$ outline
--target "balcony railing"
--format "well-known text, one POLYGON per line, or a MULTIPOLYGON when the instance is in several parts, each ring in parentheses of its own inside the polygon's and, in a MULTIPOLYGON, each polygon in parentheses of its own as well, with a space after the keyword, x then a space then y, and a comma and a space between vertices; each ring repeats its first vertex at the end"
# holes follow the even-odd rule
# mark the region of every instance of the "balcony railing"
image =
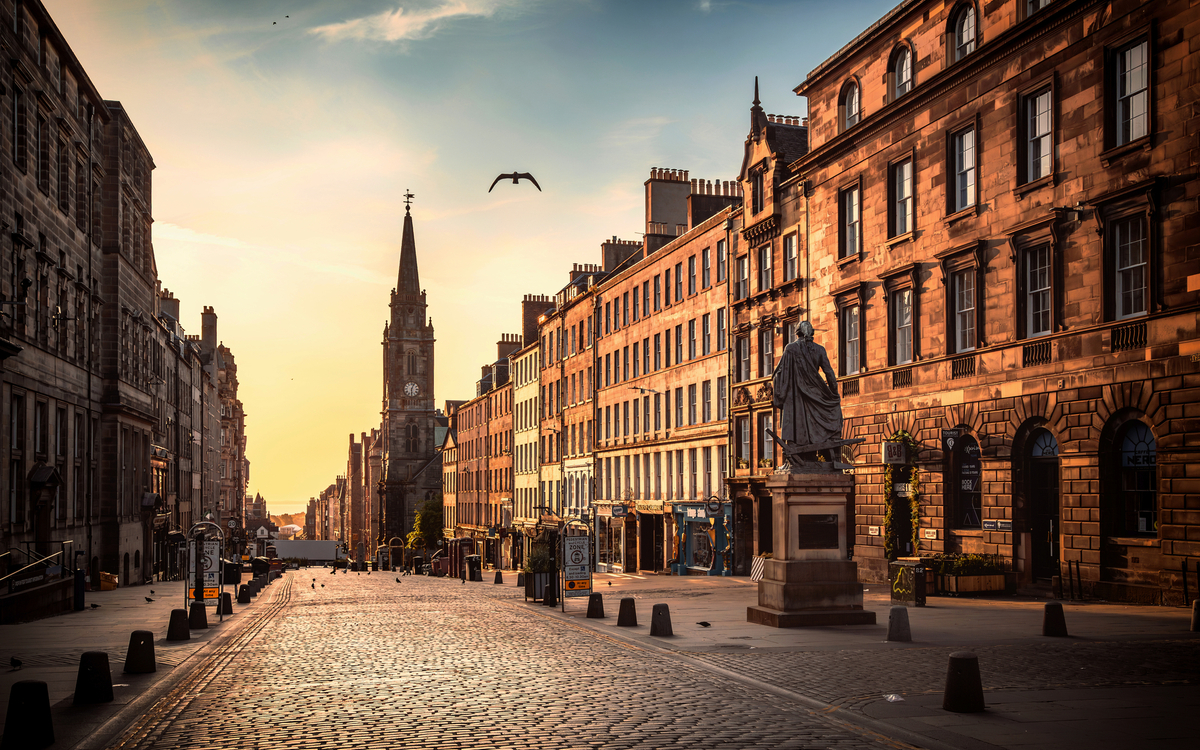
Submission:
POLYGON ((974 354, 955 358, 951 362, 951 378, 955 379, 974 376, 976 371, 976 357, 974 354))
POLYGON ((1051 342, 1047 340, 1029 343, 1024 345, 1022 356, 1022 367, 1028 367, 1049 364, 1052 358, 1051 342))
POLYGON ((1145 348, 1147 340, 1147 329, 1145 320, 1114 327, 1111 332, 1111 352, 1117 352, 1145 348))
POLYGON ((892 389, 911 387, 913 382, 913 367, 909 367, 892 371, 892 389))
POLYGON ((853 380, 845 380, 841 382, 842 387, 841 392, 843 397, 859 395, 860 391, 860 379, 855 379, 853 380))

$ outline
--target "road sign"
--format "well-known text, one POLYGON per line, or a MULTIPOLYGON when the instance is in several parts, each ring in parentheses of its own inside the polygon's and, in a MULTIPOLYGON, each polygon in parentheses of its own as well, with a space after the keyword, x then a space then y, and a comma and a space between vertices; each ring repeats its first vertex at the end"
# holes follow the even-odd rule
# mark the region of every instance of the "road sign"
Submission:
MULTIPOLYGON (((204 579, 204 585, 206 589, 219 586, 219 576, 220 564, 219 553, 220 543, 216 541, 204 541, 203 546, 203 555, 201 559, 201 569, 204 579)), ((189 544, 188 582, 194 582, 196 573, 195 562, 195 544, 189 544)))
POLYGON ((564 597, 583 596, 590 594, 592 587, 589 552, 591 541, 591 536, 563 537, 564 582, 563 587, 564 597))

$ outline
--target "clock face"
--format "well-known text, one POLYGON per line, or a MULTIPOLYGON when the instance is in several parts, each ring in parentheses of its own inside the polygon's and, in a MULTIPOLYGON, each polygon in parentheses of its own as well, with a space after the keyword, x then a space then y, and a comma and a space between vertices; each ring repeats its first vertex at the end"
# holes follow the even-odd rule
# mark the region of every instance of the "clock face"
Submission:
POLYGON ((414 382, 408 382, 405 386, 404 391, 405 395, 411 397, 416 397, 419 393, 419 389, 418 385, 414 382))

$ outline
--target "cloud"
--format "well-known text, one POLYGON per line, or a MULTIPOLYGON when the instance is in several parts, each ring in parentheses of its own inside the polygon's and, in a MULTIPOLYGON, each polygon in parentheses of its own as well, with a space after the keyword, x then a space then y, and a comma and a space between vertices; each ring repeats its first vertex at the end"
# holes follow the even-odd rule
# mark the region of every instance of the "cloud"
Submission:
POLYGON ((519 0, 437 0, 431 7, 407 10, 402 5, 395 10, 314 28, 309 33, 322 36, 330 41, 351 40, 364 40, 394 42, 425 39, 435 34, 449 22, 458 19, 473 17, 491 18, 497 11, 517 7, 519 0))

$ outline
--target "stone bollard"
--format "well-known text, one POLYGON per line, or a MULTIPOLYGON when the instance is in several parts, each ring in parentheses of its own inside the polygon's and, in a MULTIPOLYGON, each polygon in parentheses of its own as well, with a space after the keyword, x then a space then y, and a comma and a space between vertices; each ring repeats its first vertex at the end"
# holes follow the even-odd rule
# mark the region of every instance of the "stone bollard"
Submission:
POLYGON ((174 609, 171 613, 166 640, 171 641, 188 640, 190 636, 189 620, 187 611, 183 609, 174 609))
POLYGON ((625 627, 634 627, 638 626, 636 614, 635 599, 628 597, 620 599, 618 619, 617 625, 625 627))
POLYGON ((221 592, 219 596, 216 612, 217 616, 226 615, 232 615, 232 597, 230 593, 226 592, 221 592))
POLYGON ((128 649, 123 671, 130 674, 152 673, 156 672, 156 663, 153 639, 153 632, 144 630, 138 630, 131 633, 128 649))
POLYGON ((1044 612, 1042 630, 1042 635, 1050 637, 1068 637, 1068 633, 1063 608, 1061 602, 1047 602, 1044 607, 1044 612))
POLYGON ((519 587, 523 587, 525 584, 525 576, 524 572, 518 572, 517 577, 516 585, 519 587))
POLYGON ((1190 628, 1190 632, 1200 632, 1200 599, 1193 600, 1192 607, 1192 612, 1190 628))
POLYGON ((113 691, 110 667, 107 653, 102 651, 88 651, 81 654, 73 701, 75 705, 113 702, 113 691))
POLYGON ((241 584, 238 593, 237 603, 242 604, 249 604, 251 601, 251 593, 248 584, 241 584))
POLYGON ((191 629, 208 629, 206 605, 202 602, 197 602, 193 601, 190 605, 188 624, 191 629))
POLYGON ((974 653, 963 651, 950 653, 943 703, 944 710, 960 713, 983 712, 985 708, 977 657, 974 653))
POLYGON ((598 593, 589 594, 588 606, 586 618, 601 619, 605 618, 602 595, 598 593))
POLYGON ((888 624, 887 641, 892 642, 911 642, 912 639, 907 607, 900 605, 890 606, 888 624))
POLYGON ((44 748, 54 743, 54 735, 47 683, 42 681, 24 680, 12 684, 7 709, 3 737, 0 741, 0 750, 22 750, 26 748, 44 748))
POLYGON ((650 628, 650 636, 671 637, 673 633, 668 605, 664 603, 654 604, 652 608, 652 618, 650 628))
POLYGON ((503 584, 503 575, 501 570, 497 570, 495 574, 494 584, 503 584))

